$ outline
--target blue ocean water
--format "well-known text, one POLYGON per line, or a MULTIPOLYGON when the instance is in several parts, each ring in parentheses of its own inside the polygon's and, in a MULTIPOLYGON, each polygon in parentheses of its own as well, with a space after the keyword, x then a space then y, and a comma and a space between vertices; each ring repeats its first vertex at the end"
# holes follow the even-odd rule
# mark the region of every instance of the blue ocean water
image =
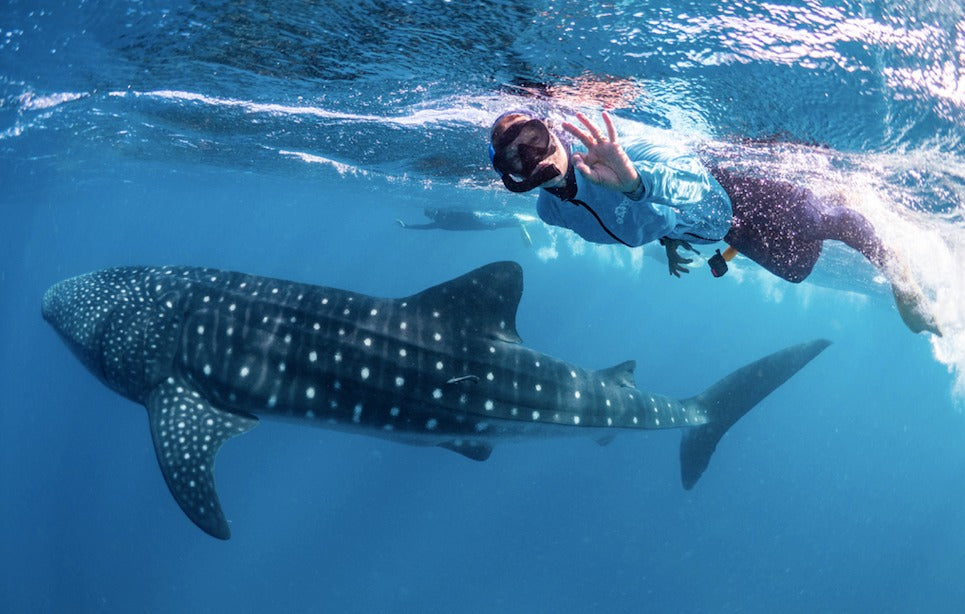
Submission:
POLYGON ((965 563, 965 422, 961 414, 965 357, 965 159, 965 9, 953 2, 640 3, 379 1, 310 3, 104 1, 44 3, 6 1, 0 15, 0 379, 4 390, 0 420, 0 609, 13 612, 248 611, 587 612, 958 612, 965 597, 959 574, 965 563), (627 433, 605 448, 582 438, 498 446, 488 461, 476 464, 455 454, 267 420, 221 449, 215 477, 234 536, 224 543, 204 535, 178 510, 157 467, 144 410, 107 389, 83 368, 40 317, 41 294, 60 278, 127 263, 204 265, 400 297, 502 258, 522 263, 526 285, 516 324, 527 346, 593 369, 636 359, 638 387, 678 397, 693 395, 735 368, 787 345, 824 336, 835 343, 728 432, 694 490, 680 487, 677 432, 627 433), (487 165, 486 130, 495 114, 523 105, 554 106, 561 114, 611 108, 621 133, 662 130, 719 155, 734 155, 817 190, 842 190, 907 264, 945 335, 939 338, 906 331, 878 274, 843 247, 831 244, 814 278, 799 286, 780 282, 741 258, 726 277, 714 280, 701 262, 683 281, 672 278, 652 251, 587 245, 565 231, 530 223, 531 246, 515 229, 461 233, 404 231, 394 220, 420 221, 425 206, 532 213, 533 197, 507 194, 487 165))

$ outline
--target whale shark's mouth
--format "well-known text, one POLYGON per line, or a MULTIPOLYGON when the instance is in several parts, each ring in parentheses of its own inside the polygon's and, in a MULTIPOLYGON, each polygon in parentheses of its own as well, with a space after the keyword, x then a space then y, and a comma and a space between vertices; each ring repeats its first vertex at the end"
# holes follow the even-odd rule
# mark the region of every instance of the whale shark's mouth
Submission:
POLYGON ((91 275, 83 275, 58 282, 49 288, 44 294, 42 301, 42 316, 55 330, 75 356, 95 375, 103 381, 105 373, 103 359, 102 345, 104 336, 102 332, 114 308, 110 300, 99 301, 88 300, 78 305, 77 296, 91 296, 91 289, 103 284, 91 275))
POLYGON ((59 295, 58 288, 64 282, 60 282, 47 289, 42 300, 42 315, 43 319, 52 325, 56 325, 53 319, 57 311, 57 300, 59 295))

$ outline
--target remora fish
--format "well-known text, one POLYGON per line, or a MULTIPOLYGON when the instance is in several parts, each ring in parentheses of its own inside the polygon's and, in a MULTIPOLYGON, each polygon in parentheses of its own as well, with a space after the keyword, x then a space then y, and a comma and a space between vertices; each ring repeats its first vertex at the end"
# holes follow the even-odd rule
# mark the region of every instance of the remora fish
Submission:
POLYGON ((745 413, 830 344, 822 339, 784 349, 735 371, 695 397, 678 400, 636 389, 632 360, 603 370, 586 370, 522 346, 514 324, 522 290, 522 270, 515 262, 496 262, 406 298, 384 299, 347 291, 213 269, 181 267, 109 269, 65 280, 49 288, 43 299, 43 314, 87 368, 110 388, 147 408, 157 458, 169 489, 187 516, 208 534, 226 540, 230 534, 212 479, 215 456, 223 442, 254 427, 258 416, 277 417, 419 445, 441 446, 475 460, 485 460, 498 441, 585 434, 603 442, 626 430, 684 428, 680 454, 683 485, 690 489, 705 469, 720 438, 745 413))

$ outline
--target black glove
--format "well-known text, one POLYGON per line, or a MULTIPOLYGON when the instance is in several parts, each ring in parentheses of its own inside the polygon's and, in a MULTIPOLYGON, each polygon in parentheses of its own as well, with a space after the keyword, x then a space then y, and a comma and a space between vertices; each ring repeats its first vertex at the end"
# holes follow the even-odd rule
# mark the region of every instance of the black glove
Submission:
POLYGON ((679 278, 681 273, 689 273, 689 269, 685 266, 694 260, 691 258, 685 258, 677 253, 678 247, 682 247, 699 255, 699 252, 689 242, 665 237, 659 240, 660 244, 665 247, 668 261, 669 274, 679 278))

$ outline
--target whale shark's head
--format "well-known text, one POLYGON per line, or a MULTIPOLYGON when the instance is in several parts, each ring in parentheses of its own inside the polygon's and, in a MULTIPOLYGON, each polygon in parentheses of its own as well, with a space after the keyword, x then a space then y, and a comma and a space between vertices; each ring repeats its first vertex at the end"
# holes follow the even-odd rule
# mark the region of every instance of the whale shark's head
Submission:
POLYGON ((104 378, 101 347, 103 332, 107 325, 118 293, 115 284, 101 278, 100 274, 90 274, 76 277, 59 282, 48 289, 44 295, 42 303, 42 313, 45 320, 52 325, 68 346, 89 370, 100 378, 104 378))
POLYGON ((156 320, 157 309, 148 287, 150 269, 130 267, 104 270, 64 280, 50 287, 43 296, 42 315, 55 329, 72 351, 92 373, 113 389, 135 400, 140 400, 149 376, 145 359, 146 335, 156 320))

